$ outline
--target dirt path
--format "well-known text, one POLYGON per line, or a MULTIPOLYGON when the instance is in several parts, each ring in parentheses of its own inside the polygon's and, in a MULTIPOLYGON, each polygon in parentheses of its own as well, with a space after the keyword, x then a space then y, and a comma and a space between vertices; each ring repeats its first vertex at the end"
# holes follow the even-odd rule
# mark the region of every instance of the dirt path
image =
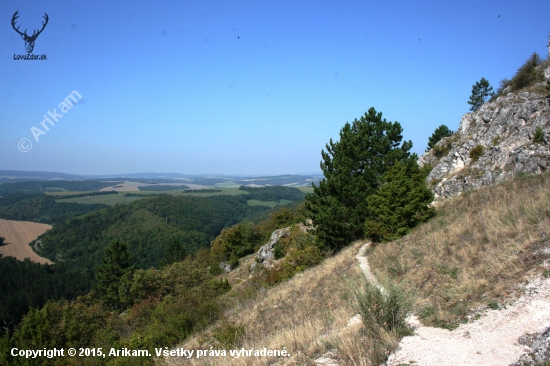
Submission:
POLYGON ((4 256, 11 256, 21 260, 28 258, 30 258, 32 262, 53 264, 49 259, 41 257, 33 251, 29 244, 40 235, 52 228, 50 225, 31 222, 7 220, 0 219, 0 236, 5 237, 5 245, 0 246, 0 253, 4 256))
MULTIPOLYGON (((544 331, 550 324, 550 278, 546 279, 540 277, 531 280, 525 287, 525 294, 512 304, 501 310, 488 310, 476 321, 467 324, 463 324, 453 331, 442 329, 422 326, 415 316, 408 318, 409 323, 415 330, 415 336, 403 337, 396 352, 389 357, 387 365, 395 366, 399 365, 438 366, 448 365, 457 366, 488 365, 503 366, 515 362, 528 348, 517 343, 518 338, 527 333, 535 333, 544 331)), ((369 244, 364 244, 356 257, 367 279, 380 287, 370 269, 365 252, 369 244)))

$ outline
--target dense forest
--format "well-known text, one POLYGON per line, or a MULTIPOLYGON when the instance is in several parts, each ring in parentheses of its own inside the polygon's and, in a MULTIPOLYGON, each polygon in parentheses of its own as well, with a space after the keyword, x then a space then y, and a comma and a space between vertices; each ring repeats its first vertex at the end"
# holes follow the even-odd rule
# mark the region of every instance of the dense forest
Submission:
POLYGON ((0 197, 0 218, 9 220, 30 221, 49 224, 56 224, 81 215, 109 207, 103 204, 56 203, 56 199, 59 198, 42 194, 15 194, 4 197, 0 197))
POLYGON ((15 327, 30 308, 41 308, 48 299, 71 299, 84 294, 89 290, 91 276, 81 271, 68 271, 63 263, 52 265, 45 265, 32 262, 28 259, 20 261, 12 257, 4 257, 0 257, 0 323, 9 329, 15 327))
POLYGON ((136 259, 136 265, 140 268, 157 267, 167 245, 175 241, 181 243, 190 254, 201 248, 207 247, 225 227, 229 227, 246 218, 251 219, 270 210, 262 206, 249 206, 244 196, 221 196, 203 197, 181 196, 159 196, 142 199, 131 204, 119 205, 60 223, 42 236, 42 255, 54 261, 68 261, 72 268, 95 268, 99 263, 106 245, 114 240, 120 240, 128 244, 136 259))
POLYGON ((253 199, 261 201, 279 201, 283 199, 291 201, 297 201, 301 200, 305 198, 306 194, 296 188, 290 187, 278 186, 258 187, 254 187, 240 186, 239 189, 245 191, 249 193, 247 197, 249 199, 253 199))

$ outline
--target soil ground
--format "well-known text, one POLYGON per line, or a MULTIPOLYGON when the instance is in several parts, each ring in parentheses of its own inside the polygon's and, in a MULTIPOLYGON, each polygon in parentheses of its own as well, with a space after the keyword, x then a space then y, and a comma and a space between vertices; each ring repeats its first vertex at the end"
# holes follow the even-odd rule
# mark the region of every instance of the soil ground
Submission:
POLYGON ((34 262, 45 264, 53 264, 49 259, 41 257, 33 251, 29 244, 39 236, 48 230, 52 228, 52 226, 45 224, 23 221, 4 220, 0 218, 0 236, 5 237, 4 245, 0 247, 0 254, 4 256, 11 256, 21 260, 29 258, 34 262))

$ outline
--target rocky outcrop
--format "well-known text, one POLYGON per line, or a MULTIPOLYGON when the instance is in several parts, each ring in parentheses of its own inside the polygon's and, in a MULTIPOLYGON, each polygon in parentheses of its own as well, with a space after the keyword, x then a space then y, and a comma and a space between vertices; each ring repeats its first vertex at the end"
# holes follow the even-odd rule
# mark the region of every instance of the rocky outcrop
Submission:
POLYGON ((535 92, 523 92, 516 94, 512 93, 498 97, 495 101, 484 104, 477 112, 466 114, 462 117, 458 131, 452 136, 445 138, 438 142, 435 147, 419 158, 419 165, 429 164, 433 167, 427 179, 434 192, 436 200, 459 195, 464 191, 500 182, 519 173, 538 174, 547 170, 550 166, 550 111, 549 100, 546 95, 535 92), (543 141, 535 140, 535 130, 541 128, 545 136, 543 141))
POLYGON ((509 366, 541 366, 548 365, 550 361, 550 328, 547 328, 542 334, 526 335, 519 338, 517 343, 529 347, 531 350, 520 357, 520 359, 509 366))
POLYGON ((259 249, 255 260, 250 269, 251 271, 260 265, 268 269, 272 268, 276 261, 274 253, 274 248, 278 241, 282 238, 286 237, 290 235, 293 228, 294 227, 301 231, 305 232, 313 229, 311 220, 308 219, 306 222, 307 226, 301 223, 297 224, 296 226, 279 229, 275 230, 272 234, 268 242, 259 249))
POLYGON ((263 264, 267 268, 271 268, 275 259, 274 255, 273 250, 278 240, 289 235, 291 228, 287 227, 288 228, 278 229, 273 232, 268 242, 260 248, 256 256, 256 260, 251 267, 251 271, 259 264, 263 264))
POLYGON ((221 270, 227 273, 231 272, 232 268, 230 264, 227 263, 222 261, 221 263, 220 261, 219 267, 221 270))

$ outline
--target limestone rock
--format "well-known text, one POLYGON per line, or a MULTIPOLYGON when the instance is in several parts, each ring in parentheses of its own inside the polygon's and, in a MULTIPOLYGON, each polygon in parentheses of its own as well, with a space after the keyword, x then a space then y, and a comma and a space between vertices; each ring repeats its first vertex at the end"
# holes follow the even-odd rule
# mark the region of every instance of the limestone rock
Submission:
POLYGON ((279 239, 288 236, 290 233, 290 226, 282 229, 278 229, 273 232, 268 242, 260 248, 257 254, 256 258, 256 262, 252 265, 251 270, 255 268, 259 262, 265 266, 263 267, 269 268, 272 266, 275 259, 274 255, 273 250, 276 244, 279 239))
POLYGON ((518 341, 518 343, 528 347, 532 350, 522 355, 519 360, 509 366, 526 366, 547 365, 550 360, 550 326, 542 334, 528 335, 522 336, 518 341))
POLYGON ((550 147, 546 141, 540 142, 533 141, 535 131, 538 127, 542 128, 546 140, 550 143, 550 106, 546 95, 534 92, 521 92, 516 94, 512 93, 498 97, 495 101, 483 104, 475 113, 467 113, 461 119, 459 128, 453 136, 447 137, 438 142, 435 147, 420 157, 418 162, 421 166, 428 164, 433 167, 427 179, 434 192, 436 200, 459 195, 464 191, 501 182, 519 173, 540 174, 550 167, 550 147), (477 156, 471 151, 478 152, 477 156))
POLYGON ((231 265, 227 263, 222 261, 221 263, 220 261, 219 267, 221 270, 227 272, 225 273, 229 273, 232 269, 231 265))

